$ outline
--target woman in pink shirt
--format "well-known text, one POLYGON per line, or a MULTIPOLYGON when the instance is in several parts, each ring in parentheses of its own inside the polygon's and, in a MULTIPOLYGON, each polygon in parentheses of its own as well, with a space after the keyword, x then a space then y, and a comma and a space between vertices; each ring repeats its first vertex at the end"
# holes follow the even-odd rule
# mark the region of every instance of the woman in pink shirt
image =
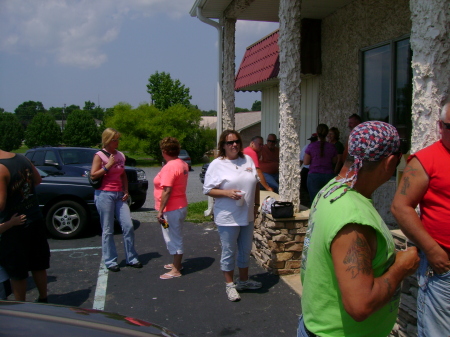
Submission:
POLYGON ((102 230, 102 250, 103 256, 107 269, 113 272, 119 272, 120 268, 117 261, 117 253, 114 241, 114 215, 120 223, 123 234, 127 266, 135 268, 142 268, 142 264, 138 261, 138 255, 134 247, 134 228, 132 222, 129 206, 126 202, 129 196, 128 191, 128 182, 125 170, 125 156, 121 152, 117 150, 120 138, 120 133, 113 128, 106 128, 102 134, 102 142, 104 147, 102 151, 98 151, 94 157, 91 172, 91 176, 93 180, 97 180, 102 177, 102 183, 99 189, 95 190, 95 204, 99 213, 102 230))
POLYGON ((189 168, 187 163, 178 158, 180 151, 180 145, 177 139, 172 137, 167 137, 160 141, 161 152, 166 163, 154 179, 154 190, 155 208, 158 212, 157 217, 162 226, 163 235, 168 251, 173 256, 173 260, 172 264, 167 264, 163 267, 171 271, 160 276, 160 279, 171 279, 181 276, 183 251, 183 241, 182 232, 184 220, 187 214, 187 204, 186 189, 187 185, 189 168))

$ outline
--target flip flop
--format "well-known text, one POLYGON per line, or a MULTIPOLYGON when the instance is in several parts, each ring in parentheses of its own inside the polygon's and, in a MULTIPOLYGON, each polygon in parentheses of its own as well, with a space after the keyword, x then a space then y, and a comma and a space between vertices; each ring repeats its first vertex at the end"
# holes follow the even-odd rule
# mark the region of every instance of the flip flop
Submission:
POLYGON ((183 276, 181 274, 179 275, 172 275, 168 273, 166 273, 162 275, 161 274, 160 279, 164 280, 176 278, 183 276))
MULTIPOLYGON (((168 270, 172 270, 172 264, 166 264, 165 266, 164 264, 164 269, 168 270)), ((180 270, 180 271, 184 269, 183 265, 180 270)))

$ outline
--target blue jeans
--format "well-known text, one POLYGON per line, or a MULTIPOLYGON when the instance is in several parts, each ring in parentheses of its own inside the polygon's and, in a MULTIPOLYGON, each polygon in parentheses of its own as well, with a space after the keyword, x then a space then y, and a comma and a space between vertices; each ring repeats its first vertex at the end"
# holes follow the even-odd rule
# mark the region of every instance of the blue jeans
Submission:
POLYGON ((450 270, 443 274, 437 275, 429 275, 429 265, 425 255, 421 251, 420 256, 420 265, 417 273, 417 277, 419 285, 419 289, 417 301, 417 319, 418 337, 450 336, 450 270))
POLYGON ((217 226, 222 247, 221 262, 221 271, 232 271, 235 267, 236 255, 237 257, 237 264, 238 268, 248 268, 249 264, 251 250, 252 246, 254 222, 249 222, 248 226, 217 226))
POLYGON ((97 190, 95 192, 95 204, 99 213, 102 230, 102 251, 105 264, 107 268, 117 265, 117 253, 114 241, 114 214, 118 220, 119 220, 123 234, 124 247, 127 264, 134 264, 139 262, 137 253, 134 247, 134 230, 131 218, 130 210, 126 202, 122 202, 123 192, 116 192, 97 190))
POLYGON ((299 317, 298 327, 297 332, 297 337, 307 337, 316 336, 315 334, 309 333, 309 335, 307 331, 306 331, 304 322, 303 318, 303 314, 302 313, 299 317))
POLYGON ((278 193, 279 189, 279 175, 278 173, 274 174, 265 173, 263 172, 264 177, 268 185, 272 188, 275 193, 278 193))
POLYGON ((310 197, 310 202, 312 203, 315 197, 320 190, 332 179, 336 176, 334 173, 329 174, 319 173, 313 173, 309 172, 308 175, 307 182, 307 186, 310 197))

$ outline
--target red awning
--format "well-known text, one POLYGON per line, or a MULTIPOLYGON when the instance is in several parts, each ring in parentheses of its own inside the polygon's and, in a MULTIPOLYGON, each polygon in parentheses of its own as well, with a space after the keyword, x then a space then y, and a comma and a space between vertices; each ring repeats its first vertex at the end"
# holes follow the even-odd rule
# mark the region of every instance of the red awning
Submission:
MULTIPOLYGON (((279 32, 277 29, 276 31, 267 36, 259 41, 248 47, 242 61, 235 79, 235 91, 243 90, 258 83, 264 82, 274 78, 277 78, 279 70, 279 55, 278 40, 279 32)), ((247 90, 253 90, 255 89, 249 88, 247 90)))

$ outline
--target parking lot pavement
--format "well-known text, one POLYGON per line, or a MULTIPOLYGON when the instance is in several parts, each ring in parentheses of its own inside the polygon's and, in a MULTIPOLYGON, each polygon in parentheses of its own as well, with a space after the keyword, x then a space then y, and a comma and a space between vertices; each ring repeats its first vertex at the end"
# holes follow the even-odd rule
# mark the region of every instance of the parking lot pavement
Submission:
MULTIPOLYGON (((183 277, 167 280, 160 280, 158 276, 165 272, 163 265, 171 262, 171 257, 166 250, 159 224, 155 223, 135 221, 136 248, 144 265, 143 269, 135 269, 125 266, 121 233, 115 236, 121 270, 117 273, 106 272, 106 279, 104 297, 95 297, 96 292, 101 285, 99 274, 101 264, 101 238, 96 232, 79 239, 65 241, 49 239, 52 252, 51 267, 48 271, 49 302, 53 303, 90 308, 103 301, 105 311, 115 312, 155 323, 166 327, 182 336, 295 336, 297 321, 300 310, 300 302, 298 294, 276 276, 269 274, 251 258, 250 273, 254 279, 263 282, 263 289, 241 292, 241 302, 230 302, 226 297, 224 281, 220 268, 220 247, 218 235, 212 223, 202 224, 185 223, 185 248, 183 277)), ((37 292, 30 281, 27 299, 32 300, 37 297, 37 292)))

